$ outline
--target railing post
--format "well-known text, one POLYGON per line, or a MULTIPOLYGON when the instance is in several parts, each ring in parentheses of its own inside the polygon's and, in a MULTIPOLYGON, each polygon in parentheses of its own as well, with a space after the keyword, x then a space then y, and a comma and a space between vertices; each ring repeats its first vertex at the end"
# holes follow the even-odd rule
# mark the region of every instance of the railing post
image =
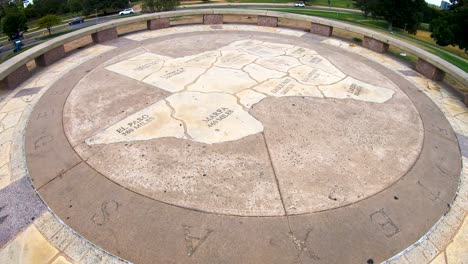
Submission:
POLYGON ((383 42, 370 37, 364 36, 363 47, 364 45, 364 47, 379 53, 384 53, 388 51, 389 45, 390 44, 386 43, 383 42))
POLYGON ((11 73, 4 79, 2 80, 3 86, 8 89, 13 89, 15 88, 31 76, 31 73, 27 67, 25 63, 17 69, 11 73))
POLYGON ((320 35, 324 36, 329 37, 331 36, 333 31, 333 27, 320 24, 311 22, 311 26, 311 30, 310 28, 311 33, 320 35))
POLYGON ((262 16, 258 16, 257 21, 257 25, 259 26, 276 27, 278 26, 278 18, 276 17, 262 16))
POLYGON ((168 18, 157 18, 159 19, 148 20, 147 23, 147 29, 150 30, 154 30, 166 28, 170 27, 170 19, 168 18))
POLYGON ((439 81, 443 79, 445 75, 445 72, 444 72, 438 68, 423 59, 419 58, 418 59, 416 66, 416 70, 428 78, 434 80, 439 81))
POLYGON ((205 14, 203 17, 203 24, 224 24, 223 15, 219 14, 205 14))
POLYGON ((112 28, 97 32, 91 35, 94 43, 100 43, 112 40, 118 38, 116 28, 112 28))
POLYGON ((57 61, 65 56, 65 50, 63 45, 61 45, 43 54, 35 59, 36 64, 43 67, 50 65, 57 61))

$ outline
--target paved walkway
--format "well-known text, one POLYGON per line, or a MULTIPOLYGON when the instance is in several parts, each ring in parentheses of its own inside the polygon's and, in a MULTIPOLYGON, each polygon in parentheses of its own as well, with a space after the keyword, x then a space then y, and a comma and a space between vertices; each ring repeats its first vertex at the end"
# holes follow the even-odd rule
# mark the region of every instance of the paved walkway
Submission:
MULTIPOLYGON (((407 170, 435 134, 451 139, 450 129, 427 126, 447 122, 454 130, 463 158, 459 187, 440 184, 421 177, 414 185, 422 190, 419 195, 405 195, 405 191, 388 193, 392 201, 375 201, 384 208, 353 222, 353 214, 346 214, 352 231, 369 218, 377 226, 357 231, 356 235, 407 247, 394 251, 388 263, 468 263, 468 227, 466 218, 468 209, 468 110, 460 100, 442 85, 432 82, 394 59, 333 38, 324 38, 293 30, 247 26, 224 25, 219 27, 191 26, 131 34, 112 42, 89 46, 39 71, 0 103, 0 263, 127 263, 121 257, 133 259, 135 263, 150 263, 144 257, 150 252, 179 263, 196 258, 202 263, 213 262, 211 247, 230 244, 223 240, 211 243, 223 229, 205 212, 228 216, 224 219, 242 216, 241 225, 236 221, 225 235, 234 239, 265 230, 264 237, 273 234, 269 249, 285 244, 289 247, 280 251, 285 264, 298 259, 304 263, 327 259, 322 253, 329 251, 310 241, 336 231, 329 228, 319 237, 294 216, 336 208, 361 206, 397 184, 402 173, 407 170), (142 230, 152 235, 131 237, 135 227, 116 229, 124 219, 139 220, 138 208, 144 208, 143 219, 162 212, 179 216, 155 224, 174 226, 160 230, 147 221, 142 230), (414 107, 408 97, 412 92, 419 98, 430 98, 448 119, 426 123, 423 130, 417 113, 426 111, 414 107), (308 170, 318 171, 328 164, 327 174, 341 177, 341 191, 319 177, 320 186, 311 190, 300 176, 308 170), (52 163, 66 161, 68 156, 61 144, 50 144, 62 136, 86 162, 78 166, 68 162, 66 173, 52 163), (171 155, 192 165, 183 167, 164 167, 157 178, 151 176, 154 162, 171 155), (344 129, 319 122, 344 114, 350 122, 347 140, 328 132, 344 129), (287 216, 289 221, 283 237, 281 223, 251 224, 248 216, 287 216), (435 209, 417 208, 410 212, 396 213, 389 209, 397 201, 410 204, 420 202, 435 209), (88 164, 124 189, 119 195, 108 183, 91 173, 79 173, 88 164), (190 210, 191 217, 206 226, 185 225, 179 230, 175 223, 186 217, 177 210, 190 210), (361 146, 372 146, 391 153, 380 161, 366 154, 367 149, 355 150, 361 146), (343 147, 340 157, 349 155, 359 165, 366 164, 366 169, 353 169, 353 160, 331 160, 332 153, 343 147), (317 128, 324 128, 316 142, 311 135, 306 142, 295 136, 317 128), (154 127, 149 131, 139 130, 167 113, 166 127, 154 127), (192 114, 203 112, 196 107, 209 110, 202 116, 214 130, 206 130, 192 114), (308 150, 318 145, 322 160, 308 163, 308 150), (398 222, 418 212, 435 221, 430 224, 423 217, 404 222, 398 222), (168 45, 174 33, 184 37, 176 49, 168 45), (268 113, 281 108, 284 113, 296 113, 293 120, 290 115, 272 117, 268 113), (355 109, 369 120, 353 119, 348 113, 355 109), (40 134, 52 130, 57 119, 62 134, 40 134), (380 168, 387 168, 387 177, 374 180, 380 168), (148 197, 159 203, 146 205, 147 200, 135 203, 137 197, 148 197), (367 63, 353 70, 351 57, 367 63), (210 181, 219 182, 227 189, 210 189, 210 181), (167 242, 159 244, 141 243, 157 237, 167 242), (51 170, 57 170, 61 177, 46 179, 51 170), (220 93, 216 99, 205 98, 204 92, 220 93), (372 143, 360 141, 346 146, 361 137, 372 138, 372 143), (288 124, 288 129, 271 129, 278 123, 288 124), (169 243, 180 230, 183 239, 169 243), (378 111, 393 114, 373 119, 378 111), (40 159, 62 153, 44 164, 40 159), (308 148, 287 145, 296 140, 308 148), (217 145, 216 156, 205 156, 217 145), (244 41, 253 31, 256 36, 253 41, 244 41), (203 180, 197 182, 189 177, 199 174, 203 180), (255 162, 250 165, 241 159, 247 156, 255 162), (240 120, 234 130, 229 120, 240 120), (217 36, 205 46, 198 43, 217 36), (215 172, 221 165, 226 176, 215 172), (201 103, 184 109, 193 100, 201 103), (243 173, 231 173, 229 165, 243 173), (450 196, 456 189, 457 195, 452 203, 450 196), (109 195, 101 204, 99 195, 109 195), (343 178, 350 173, 358 173, 355 177, 343 178), (48 205, 43 204, 33 185, 48 205), (396 161, 391 156, 408 158, 396 161), (356 178, 372 187, 359 184, 356 178), (240 188, 238 182, 249 182, 240 188), (243 180, 230 180, 241 175, 243 180), (421 234, 414 238, 410 231, 421 234), (365 171, 373 171, 366 179, 365 171), (215 83, 223 76, 223 82, 215 83)), ((440 159, 441 165, 420 177, 435 172, 448 175, 458 168, 445 166, 457 161, 440 159)), ((451 144, 449 140, 426 153, 441 153, 451 144)), ((254 246, 245 241, 247 248, 255 249, 255 257, 262 249, 260 241, 254 246)), ((368 255, 368 261, 381 260, 378 256, 368 255)), ((346 229, 341 221, 334 229, 346 229)), ((401 188, 412 185, 408 178, 401 188)), ((323 225, 338 218, 327 218, 323 225)), ((433 117, 441 114, 431 109, 433 117)), ((230 245, 227 252, 236 252, 230 245)))

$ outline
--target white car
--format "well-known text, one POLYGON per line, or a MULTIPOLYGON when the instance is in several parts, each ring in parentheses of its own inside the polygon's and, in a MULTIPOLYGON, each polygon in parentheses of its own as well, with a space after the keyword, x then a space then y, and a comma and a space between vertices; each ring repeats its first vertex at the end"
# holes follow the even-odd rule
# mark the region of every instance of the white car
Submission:
POLYGON ((305 3, 303 2, 296 2, 295 5, 295 7, 305 7, 305 3))
POLYGON ((119 15, 123 15, 134 14, 134 12, 133 8, 128 8, 124 10, 119 12, 119 15))

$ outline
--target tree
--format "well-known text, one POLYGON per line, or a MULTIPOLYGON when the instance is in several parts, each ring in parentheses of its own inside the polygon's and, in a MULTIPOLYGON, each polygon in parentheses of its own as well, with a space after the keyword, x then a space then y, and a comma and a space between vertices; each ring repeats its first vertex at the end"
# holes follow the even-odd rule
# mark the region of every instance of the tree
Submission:
POLYGON ((370 13, 374 10, 376 10, 377 0, 356 0, 355 2, 355 6, 363 11, 365 18, 367 18, 370 13))
POLYGON ((89 15, 95 11, 102 11, 105 15, 108 12, 118 9, 122 9, 128 7, 129 3, 128 0, 83 0, 82 3, 83 8, 83 12, 85 15, 89 15))
POLYGON ((461 0, 451 0, 452 4, 451 8, 447 11, 442 12, 441 16, 431 22, 432 33, 431 37, 436 40, 436 43, 441 46, 445 46, 450 45, 458 46, 460 49, 464 49, 465 53, 468 53, 468 36, 466 30, 468 27, 468 2, 461 0))
POLYGON ((5 35, 10 36, 14 35, 15 34, 19 31, 25 31, 28 29, 27 26, 27 21, 26 17, 23 12, 20 11, 22 10, 15 10, 17 11, 8 12, 6 16, 2 19, 2 31, 5 35))
POLYGON ((423 18, 423 11, 427 3, 423 0, 364 0, 358 1, 357 5, 361 6, 361 10, 366 14, 371 14, 373 17, 382 18, 388 22, 389 30, 392 30, 394 26, 404 29, 410 33, 415 34, 419 25, 423 18))
POLYGON ((143 0, 143 10, 146 12, 153 12, 157 11, 157 12, 174 10, 179 4, 180 6, 180 0, 143 0))
POLYGON ((38 20, 38 26, 41 28, 47 28, 47 29, 49 33, 49 37, 51 34, 51 28, 56 25, 58 25, 61 23, 61 19, 58 16, 54 15, 47 15, 38 20))
POLYGON ((68 0, 67 4, 70 11, 73 12, 79 12, 83 10, 83 5, 81 0, 68 0))
POLYGON ((34 0, 34 12, 36 12, 36 17, 42 17, 51 14, 62 14, 67 12, 68 10, 67 2, 62 0, 34 0))

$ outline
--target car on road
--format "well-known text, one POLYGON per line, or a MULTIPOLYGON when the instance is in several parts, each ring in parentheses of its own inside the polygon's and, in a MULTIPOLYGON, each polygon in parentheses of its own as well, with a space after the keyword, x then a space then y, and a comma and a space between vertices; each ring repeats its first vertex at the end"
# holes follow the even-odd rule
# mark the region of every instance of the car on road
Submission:
POLYGON ((303 2, 296 2, 295 5, 295 7, 305 7, 305 3, 303 2))
POLYGON ((123 15, 134 14, 134 12, 133 8, 128 8, 124 10, 119 12, 119 15, 123 15))
POLYGON ((71 25, 83 23, 85 20, 81 17, 77 17, 79 18, 76 18, 70 21, 68 24, 71 25))

